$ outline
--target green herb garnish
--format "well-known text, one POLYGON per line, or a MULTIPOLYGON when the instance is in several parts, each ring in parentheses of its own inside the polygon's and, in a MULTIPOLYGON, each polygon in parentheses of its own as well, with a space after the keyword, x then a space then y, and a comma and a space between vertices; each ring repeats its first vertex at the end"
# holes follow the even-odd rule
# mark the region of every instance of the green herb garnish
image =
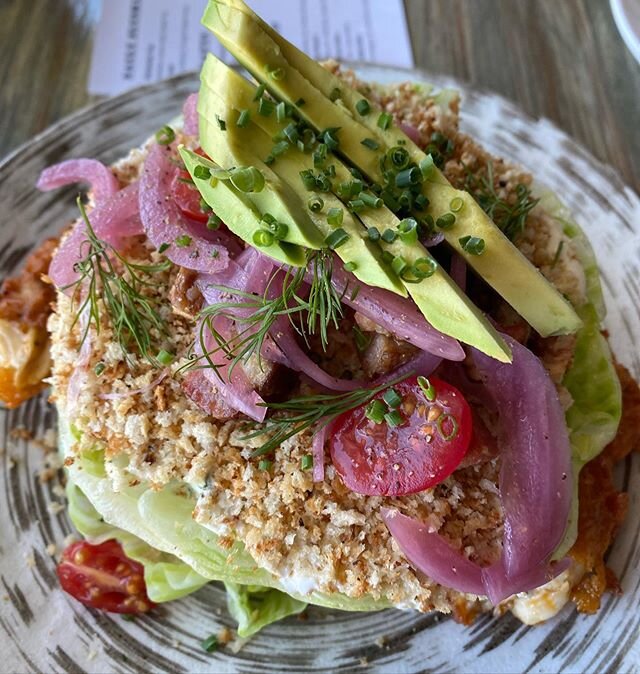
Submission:
POLYGON ((111 245, 98 238, 92 227, 84 206, 78 197, 77 203, 86 229, 87 239, 79 246, 83 257, 73 266, 79 276, 78 280, 61 289, 73 288, 72 301, 79 304, 73 326, 85 315, 89 314, 80 339, 84 343, 92 324, 99 334, 102 326, 100 304, 104 310, 113 330, 114 336, 121 348, 127 361, 131 364, 130 349, 133 345, 141 355, 153 365, 158 366, 152 347, 154 339, 152 332, 156 331, 159 336, 166 334, 166 323, 156 309, 154 300, 143 293, 144 288, 153 286, 152 275, 168 269, 171 264, 168 260, 158 264, 141 265, 129 262, 111 245), (149 275, 151 279, 145 280, 144 275, 149 275))

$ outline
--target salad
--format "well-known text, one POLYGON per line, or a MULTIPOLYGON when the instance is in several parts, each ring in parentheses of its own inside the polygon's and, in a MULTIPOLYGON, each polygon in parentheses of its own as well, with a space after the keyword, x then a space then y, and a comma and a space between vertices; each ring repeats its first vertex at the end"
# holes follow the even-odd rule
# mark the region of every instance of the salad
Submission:
POLYGON ((282 38, 241 0, 209 1, 202 21, 254 79, 208 55, 202 67, 200 91, 187 99, 181 120, 174 120, 111 168, 93 159, 72 159, 44 170, 37 184, 43 191, 78 182, 89 184, 88 199, 78 199, 79 217, 61 236, 38 247, 19 278, 6 280, 0 293, 0 399, 12 407, 50 384, 59 419, 59 448, 65 462, 70 517, 84 538, 66 549, 57 568, 62 589, 96 609, 135 615, 221 580, 241 638, 312 604, 353 611, 372 611, 389 607, 450 613, 466 625, 482 612, 509 610, 530 625, 550 618, 571 600, 583 613, 597 610, 603 592, 619 588, 603 559, 626 512, 626 496, 613 487, 612 466, 640 443, 640 390, 624 368, 616 364, 601 328, 605 312, 595 257, 586 237, 556 196, 521 169, 491 156, 458 129, 458 94, 409 83, 386 87, 361 81, 334 62, 318 64, 282 38))

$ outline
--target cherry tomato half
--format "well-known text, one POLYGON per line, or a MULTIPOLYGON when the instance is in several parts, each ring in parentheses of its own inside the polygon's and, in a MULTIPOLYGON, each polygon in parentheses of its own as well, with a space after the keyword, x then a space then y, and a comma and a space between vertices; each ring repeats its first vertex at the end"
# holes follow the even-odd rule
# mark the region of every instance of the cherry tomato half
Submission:
POLYGON ((148 598, 143 574, 144 570, 141 564, 128 558, 117 540, 109 540, 101 544, 94 545, 84 541, 74 543, 65 549, 57 569, 57 573, 62 587, 65 591, 79 601, 88 606, 110 612, 129 614, 147 612, 155 606, 148 598))
POLYGON ((200 194, 190 179, 188 171, 180 171, 172 181, 171 190, 171 194, 176 204, 184 215, 196 221, 206 223, 210 215, 203 211, 200 204, 201 200, 200 194))
MULTIPOLYGON (((444 381, 434 378, 429 380, 435 392, 435 399, 430 401, 414 377, 393 386, 402 401, 397 409, 402 421, 395 426, 385 421, 377 423, 366 416, 368 404, 347 412, 337 419, 332 431, 330 445, 332 462, 348 488, 358 493, 369 495, 400 496, 425 490, 441 482, 457 468, 468 450, 472 434, 472 416, 468 403, 458 390, 444 381)), ((374 398, 382 402, 384 392, 374 398)))

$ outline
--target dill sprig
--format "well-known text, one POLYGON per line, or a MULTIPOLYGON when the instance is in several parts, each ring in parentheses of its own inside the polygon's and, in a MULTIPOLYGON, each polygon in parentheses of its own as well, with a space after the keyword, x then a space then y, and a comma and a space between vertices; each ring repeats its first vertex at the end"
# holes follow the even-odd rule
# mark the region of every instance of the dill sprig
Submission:
POLYGON ((221 352, 230 363, 229 374, 240 362, 245 362, 254 355, 260 360, 262 347, 269 332, 279 317, 286 317, 301 336, 308 342, 309 336, 319 333, 323 350, 328 346, 328 330, 330 325, 337 327, 343 315, 342 296, 331 283, 333 259, 331 251, 322 250, 311 253, 305 266, 294 271, 277 269, 269 280, 263 295, 256 295, 222 285, 210 286, 237 299, 207 305, 199 314, 200 326, 198 338, 202 355, 191 359, 182 369, 190 369, 196 366, 212 367, 219 375, 219 366, 211 357, 221 352), (215 327, 216 317, 224 317, 234 321, 238 331, 232 337, 225 337, 215 327), (307 298, 301 293, 308 268, 313 270, 307 298), (281 292, 272 294, 271 290, 279 275, 283 276, 281 292), (216 344, 215 348, 207 348, 207 333, 211 334, 216 344))
POLYGON ((263 427, 247 435, 243 439, 251 439, 266 434, 271 434, 270 438, 251 453, 252 457, 271 453, 286 440, 307 429, 316 426, 316 430, 320 430, 339 416, 368 402, 378 394, 414 374, 409 372, 376 387, 360 389, 344 393, 332 394, 322 394, 303 396, 279 403, 268 403, 264 404, 270 411, 288 413, 287 416, 271 416, 263 427))
POLYGON ((112 246, 97 236, 90 222, 83 204, 78 197, 77 203, 86 229, 87 238, 82 242, 80 250, 85 256, 73 266, 80 278, 61 289, 75 288, 71 299, 75 303, 80 302, 73 325, 87 312, 88 316, 81 338, 82 344, 86 339, 92 323, 99 334, 101 327, 101 305, 109 319, 117 341, 130 364, 129 349, 133 344, 138 352, 154 366, 159 365, 152 351, 153 342, 151 332, 153 328, 162 334, 166 334, 166 324, 154 307, 154 300, 142 294, 143 287, 154 285, 140 276, 167 270, 171 263, 167 261, 153 265, 134 264, 128 261, 112 246))
POLYGON ((511 241, 524 230, 527 217, 539 200, 532 197, 530 188, 521 183, 516 186, 515 191, 516 200, 512 203, 506 199, 499 197, 496 190, 494 180, 493 164, 490 160, 487 165, 486 175, 475 175, 465 166, 466 175, 464 185, 464 189, 471 194, 480 206, 511 241))

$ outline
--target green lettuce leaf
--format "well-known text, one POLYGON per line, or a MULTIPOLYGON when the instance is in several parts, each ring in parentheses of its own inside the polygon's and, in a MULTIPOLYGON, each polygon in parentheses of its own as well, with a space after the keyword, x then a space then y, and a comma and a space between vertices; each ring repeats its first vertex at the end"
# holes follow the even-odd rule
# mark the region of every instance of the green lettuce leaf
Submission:
MULTIPOLYGON (((299 612, 307 602, 327 607, 353 611, 371 611, 390 607, 389 601, 369 598, 352 599, 339 594, 326 595, 321 593, 299 596, 285 590, 276 576, 258 566, 239 541, 228 548, 219 545, 216 534, 193 520, 192 515, 196 498, 182 485, 168 486, 158 492, 142 484, 120 486, 116 493, 106 473, 103 452, 98 448, 80 456, 68 467, 70 514, 78 530, 89 539, 97 542, 114 537, 121 541, 126 552, 145 566, 145 578, 151 600, 160 602, 183 596, 212 580, 221 581, 233 587, 252 586, 241 595, 234 596, 232 603, 237 616, 243 616, 242 630, 246 635, 286 615, 299 612), (262 610, 256 613, 258 600, 253 595, 268 592, 262 599, 262 610), (251 607, 251 614, 242 612, 251 607)), ((59 414, 60 450, 65 454, 78 439, 78 433, 63 415, 59 414)))
POLYGON ((306 608, 307 604, 277 590, 264 587, 240 585, 233 583, 225 583, 228 610, 238 624, 237 632, 240 637, 245 638, 250 637, 267 625, 288 616, 298 614, 306 608))
POLYGON ((579 502, 578 488, 580 471, 585 464, 600 454, 606 446, 616 435, 622 411, 621 388, 607 341, 601 333, 601 323, 606 313, 597 262, 594 252, 585 234, 571 217, 568 210, 552 192, 545 192, 540 195, 540 206, 561 224, 564 232, 573 242, 580 262, 585 272, 587 303, 575 308, 583 321, 583 326, 578 333, 573 361, 562 382, 573 398, 573 405, 567 410, 566 419, 569 430, 572 450, 573 482, 573 500, 567 529, 563 540, 554 554, 554 559, 560 559, 569 551, 577 537, 579 502))

